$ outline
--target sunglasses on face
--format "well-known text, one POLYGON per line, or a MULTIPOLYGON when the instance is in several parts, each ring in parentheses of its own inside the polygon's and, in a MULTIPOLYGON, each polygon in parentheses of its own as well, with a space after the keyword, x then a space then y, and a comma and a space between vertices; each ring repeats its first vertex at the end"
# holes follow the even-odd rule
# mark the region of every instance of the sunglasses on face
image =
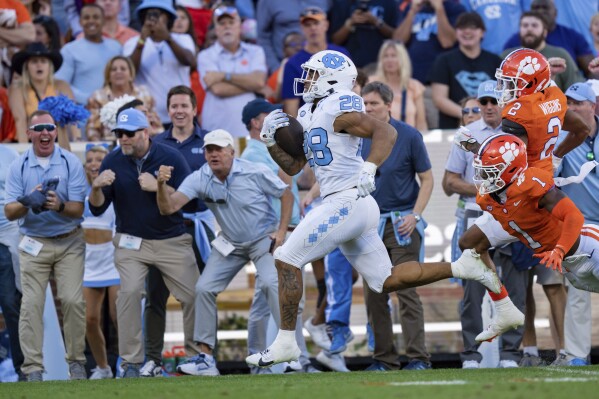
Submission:
POLYGON ((467 115, 471 113, 478 114, 482 113, 480 107, 473 107, 471 108, 464 108, 462 109, 462 113, 463 115, 467 115))
POLYGON ((225 204, 226 204, 226 199, 217 199, 215 200, 208 197, 207 196, 204 200, 204 202, 208 203, 225 204))
POLYGON ((117 129, 114 133, 117 138, 120 139, 124 136, 123 135, 127 136, 128 138, 132 138, 136 135, 137 131, 118 130, 117 129))
POLYGON ((29 127, 30 130, 32 130, 36 132, 42 132, 45 130, 49 132, 53 132, 56 128, 56 125, 52 124, 37 124, 29 127))
POLYGON ((238 13, 237 9, 235 7, 223 6, 225 7, 220 7, 215 10, 214 9, 214 14, 217 19, 221 16, 226 14, 227 15, 237 15, 238 13))
POLYGON ((483 106, 486 106, 489 102, 493 104, 493 105, 497 105, 498 103, 496 99, 492 98, 481 98, 483 99, 479 99, 479 103, 483 106))

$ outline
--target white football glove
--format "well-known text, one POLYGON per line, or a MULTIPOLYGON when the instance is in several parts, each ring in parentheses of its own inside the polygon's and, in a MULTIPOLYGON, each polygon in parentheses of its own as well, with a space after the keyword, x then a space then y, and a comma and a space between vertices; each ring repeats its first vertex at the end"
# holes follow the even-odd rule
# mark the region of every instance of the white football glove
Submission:
POLYGON ((552 159, 553 171, 556 172, 559 168, 562 162, 562 158, 559 157, 554 154, 552 154, 552 159))
POLYGON ((377 167, 374 163, 368 162, 364 162, 359 174, 357 186, 358 192, 358 197, 365 197, 375 190, 375 175, 377 167))
POLYGON ((472 135, 469 129, 464 126, 460 126, 460 127, 456 132, 454 136, 454 143, 460 148, 465 151, 469 151, 466 146, 468 144, 473 144, 477 142, 477 141, 472 135))
POLYGON ((263 125, 260 135, 261 140, 265 143, 267 147, 273 146, 276 142, 274 136, 277 129, 284 127, 289 126, 289 119, 287 114, 280 109, 276 109, 271 112, 264 118, 263 125))

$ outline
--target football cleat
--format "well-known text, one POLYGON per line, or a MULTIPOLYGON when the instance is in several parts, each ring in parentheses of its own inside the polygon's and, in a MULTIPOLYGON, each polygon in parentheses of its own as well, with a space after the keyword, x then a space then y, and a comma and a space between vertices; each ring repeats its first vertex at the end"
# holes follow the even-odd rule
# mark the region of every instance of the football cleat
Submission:
POLYGON ((508 299, 505 303, 500 304, 496 304, 497 317, 488 327, 474 339, 478 342, 491 341, 498 336, 514 328, 516 328, 524 324, 525 315, 508 299))
POLYGON ((469 280, 478 281, 494 293, 501 293, 501 283, 496 273, 492 270, 488 268, 480 258, 480 256, 470 249, 466 249, 456 261, 451 263, 451 268, 453 277, 469 280))
POLYGON ((251 355, 246 358, 246 363, 251 366, 266 367, 270 367, 276 364, 298 360, 301 353, 301 351, 295 341, 293 341, 292 345, 285 346, 278 344, 276 340, 269 348, 268 348, 261 352, 251 355))

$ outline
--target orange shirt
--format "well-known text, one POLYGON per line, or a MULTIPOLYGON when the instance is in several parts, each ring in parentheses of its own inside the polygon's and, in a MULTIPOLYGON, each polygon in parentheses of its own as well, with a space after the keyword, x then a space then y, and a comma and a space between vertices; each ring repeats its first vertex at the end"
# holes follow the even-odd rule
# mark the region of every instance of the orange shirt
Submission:
POLYGON ((557 86, 551 86, 543 91, 519 98, 505 106, 502 112, 502 117, 522 125, 526 129, 528 137, 527 150, 527 155, 529 167, 536 167, 552 173, 552 165, 551 156, 565 117, 567 109, 567 100, 562 91, 557 86))
POLYGON ((14 9, 16 12, 17 24, 21 24, 27 22, 31 22, 32 20, 30 15, 26 7, 18 0, 0 0, 0 11, 4 9, 14 9))
POLYGON ((560 238, 562 227, 562 222, 545 209, 538 206, 539 201, 555 184, 551 173, 535 167, 529 167, 519 176, 518 180, 510 185, 505 191, 506 199, 503 204, 499 203, 488 194, 483 195, 477 194, 476 201, 482 210, 489 212, 502 226, 505 231, 517 238, 527 246, 536 252, 552 251, 560 238))

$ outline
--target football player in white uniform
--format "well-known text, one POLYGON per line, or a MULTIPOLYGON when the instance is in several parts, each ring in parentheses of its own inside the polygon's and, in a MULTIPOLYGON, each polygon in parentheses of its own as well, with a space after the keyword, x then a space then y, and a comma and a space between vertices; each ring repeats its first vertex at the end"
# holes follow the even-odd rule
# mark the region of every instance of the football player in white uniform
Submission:
POLYGON ((295 328, 299 303, 303 292, 301 267, 339 247, 351 264, 376 292, 389 292, 408 287, 417 286, 452 277, 478 280, 492 291, 499 291, 500 285, 497 275, 468 251, 455 263, 432 263, 425 266, 418 262, 409 262, 393 267, 386 249, 377 232, 380 213, 376 201, 369 195, 375 188, 375 175, 377 167, 387 158, 395 142, 396 132, 392 126, 365 114, 363 99, 351 91, 358 73, 353 62, 343 54, 332 50, 326 50, 315 54, 302 66, 303 76, 295 80, 295 95, 302 95, 306 104, 299 109, 298 120, 304 128, 304 156, 290 156, 275 143, 274 134, 277 129, 289 125, 288 116, 280 110, 273 111, 265 118, 261 138, 266 143, 273 158, 288 175, 298 174, 307 162, 313 169, 320 187, 323 203, 303 219, 284 244, 274 252, 279 282, 280 331, 270 348, 246 358, 248 365, 264 367, 298 358, 300 351, 295 340, 295 328), (365 163, 360 156, 362 138, 372 138, 371 152, 365 163), (302 83, 303 91, 298 90, 302 83))

